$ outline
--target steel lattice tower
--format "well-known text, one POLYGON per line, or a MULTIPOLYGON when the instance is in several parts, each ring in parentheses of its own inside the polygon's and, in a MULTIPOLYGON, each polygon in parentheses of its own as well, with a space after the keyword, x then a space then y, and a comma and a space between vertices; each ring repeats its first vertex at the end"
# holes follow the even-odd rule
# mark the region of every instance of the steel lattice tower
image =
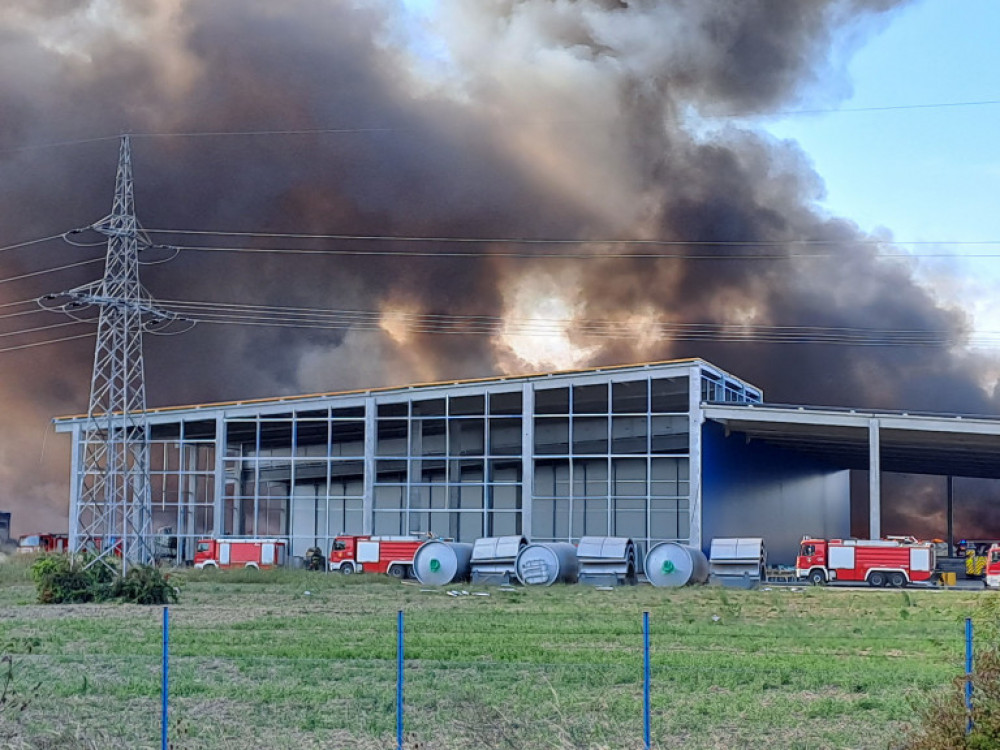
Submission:
POLYGON ((149 564, 153 562, 152 515, 149 470, 149 436, 147 427, 142 334, 151 327, 177 319, 174 314, 156 308, 151 297, 139 282, 139 250, 151 246, 134 213, 130 141, 125 135, 121 142, 112 213, 89 228, 108 236, 104 278, 59 295, 70 300, 60 307, 71 314, 87 306, 100 309, 87 420, 79 446, 77 472, 73 479, 75 504, 70 517, 71 550, 93 552, 94 560, 116 567, 115 559, 120 550, 123 575, 129 564, 149 564))

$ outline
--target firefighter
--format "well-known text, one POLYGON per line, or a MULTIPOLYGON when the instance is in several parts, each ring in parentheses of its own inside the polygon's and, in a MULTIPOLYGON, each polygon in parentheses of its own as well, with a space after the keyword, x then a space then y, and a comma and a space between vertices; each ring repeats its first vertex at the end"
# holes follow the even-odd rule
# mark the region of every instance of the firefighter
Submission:
POLYGON ((305 560, 307 569, 316 571, 324 569, 324 556, 322 550, 318 547, 311 547, 306 551, 305 560))

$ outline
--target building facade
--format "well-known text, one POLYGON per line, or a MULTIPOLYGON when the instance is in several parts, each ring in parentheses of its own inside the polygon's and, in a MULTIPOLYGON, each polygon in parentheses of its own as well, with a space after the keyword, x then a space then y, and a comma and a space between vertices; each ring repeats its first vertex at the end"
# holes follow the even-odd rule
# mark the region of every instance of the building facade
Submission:
MULTIPOLYGON (((576 541, 583 535, 629 536, 645 548, 664 540, 702 545, 701 404, 705 402, 740 404, 761 402, 761 391, 702 360, 689 360, 548 374, 153 410, 148 411, 153 519, 159 555, 190 559, 195 540, 208 536, 280 536, 288 538, 293 557, 316 545, 327 551, 337 534, 434 535, 468 542, 483 536, 522 534, 536 541, 576 541)), ((74 535, 75 506, 87 478, 79 458, 83 418, 57 418, 57 429, 74 435, 70 532, 74 535)))

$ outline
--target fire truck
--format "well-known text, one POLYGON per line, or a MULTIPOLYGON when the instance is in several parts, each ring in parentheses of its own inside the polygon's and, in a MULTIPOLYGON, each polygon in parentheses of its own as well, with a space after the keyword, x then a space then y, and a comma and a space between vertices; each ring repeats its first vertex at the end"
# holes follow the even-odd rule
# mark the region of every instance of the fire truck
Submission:
POLYGON ((357 572, 373 572, 386 574, 398 579, 412 577, 412 563, 415 552, 427 539, 422 537, 408 536, 339 536, 334 539, 330 555, 329 569, 347 575, 357 572))
POLYGON ((815 584, 823 584, 829 581, 865 582, 874 587, 889 586, 902 587, 914 582, 928 582, 934 577, 936 561, 934 544, 927 542, 921 542, 911 537, 903 537, 875 540, 837 539, 825 540, 806 537, 802 540, 796 562, 796 575, 815 584))
POLYGON ((1000 587, 1000 543, 992 545, 988 550, 985 571, 985 580, 986 586, 993 588, 1000 587))
POLYGON ((63 553, 68 551, 69 547, 69 537, 65 534, 34 534, 20 536, 18 542, 17 552, 22 554, 41 553, 63 553))
POLYGON ((197 569, 237 568, 263 569, 283 565, 286 558, 286 540, 274 538, 225 538, 221 537, 197 540, 193 566, 197 569))

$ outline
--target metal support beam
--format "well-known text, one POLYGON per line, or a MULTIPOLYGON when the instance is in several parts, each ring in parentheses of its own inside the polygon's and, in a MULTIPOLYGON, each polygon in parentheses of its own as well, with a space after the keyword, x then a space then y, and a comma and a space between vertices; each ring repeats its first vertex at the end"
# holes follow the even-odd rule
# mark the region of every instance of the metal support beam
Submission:
POLYGON ((881 539, 881 479, 880 456, 880 419, 869 419, 869 537, 873 539, 881 539))
POLYGON ((226 423, 224 415, 218 414, 215 419, 214 491, 214 503, 212 523, 212 536, 220 536, 224 534, 225 522, 226 466, 225 459, 227 451, 226 434, 226 423))
POLYGON ((947 533, 948 557, 954 556, 955 547, 954 540, 954 496, 953 491, 954 489, 953 476, 948 476, 947 479, 947 533))
POLYGON ((376 403, 374 397, 367 397, 365 402, 364 453, 364 465, 362 515, 362 533, 368 535, 373 534, 374 524, 374 494, 376 463, 375 459, 377 430, 376 409, 376 403))
POLYGON ((522 519, 521 534, 531 540, 532 532, 533 498, 535 493, 534 480, 534 395, 533 383, 525 383, 522 388, 522 501, 521 515, 522 519))
POLYGON ((703 471, 702 462, 702 429, 704 414, 701 405, 701 366, 693 365, 688 372, 689 400, 688 412, 689 418, 689 535, 688 545, 700 549, 703 545, 703 527, 702 484, 701 479, 703 471))

